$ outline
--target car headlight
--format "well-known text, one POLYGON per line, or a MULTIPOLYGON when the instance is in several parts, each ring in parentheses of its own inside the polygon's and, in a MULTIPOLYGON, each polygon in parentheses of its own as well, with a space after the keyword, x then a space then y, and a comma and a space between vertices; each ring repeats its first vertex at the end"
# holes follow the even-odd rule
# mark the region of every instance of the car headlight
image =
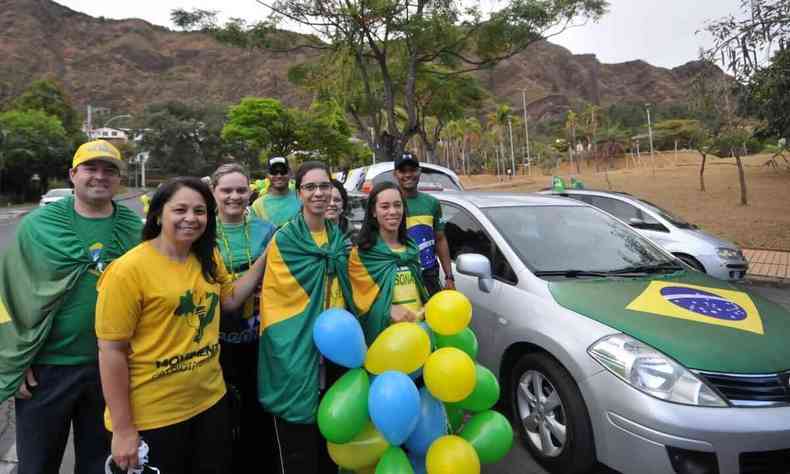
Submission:
POLYGON ((735 259, 740 259, 740 253, 738 250, 727 248, 717 248, 717 255, 721 258, 730 260, 735 259))
POLYGON ((650 346, 624 334, 617 334, 602 338, 587 349, 590 355, 612 373, 633 387, 649 395, 664 400, 689 405, 716 407, 728 407, 727 402, 686 368, 650 346))

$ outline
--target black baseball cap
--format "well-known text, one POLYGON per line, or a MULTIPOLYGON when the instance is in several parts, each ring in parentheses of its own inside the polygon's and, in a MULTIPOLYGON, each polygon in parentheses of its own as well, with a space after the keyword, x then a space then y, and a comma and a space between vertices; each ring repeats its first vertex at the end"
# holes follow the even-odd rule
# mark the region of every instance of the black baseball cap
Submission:
POLYGON ((394 161, 394 165, 395 169, 399 169, 406 165, 412 165, 416 167, 420 166, 419 162, 417 158, 414 154, 408 152, 404 152, 401 156, 394 161))
POLYGON ((288 161, 285 157, 276 156, 268 159, 268 170, 271 171, 274 167, 279 166, 283 167, 287 170, 290 169, 288 161))

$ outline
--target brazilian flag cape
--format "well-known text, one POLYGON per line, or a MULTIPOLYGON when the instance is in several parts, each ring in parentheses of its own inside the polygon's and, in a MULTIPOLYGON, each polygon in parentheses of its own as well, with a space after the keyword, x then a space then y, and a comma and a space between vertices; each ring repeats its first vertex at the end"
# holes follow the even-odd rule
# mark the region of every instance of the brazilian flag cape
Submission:
MULTIPOLYGON (((66 296, 80 278, 94 263, 86 246, 74 231, 74 197, 68 197, 46 206, 23 219, 17 231, 16 237, 0 260, 0 400, 5 400, 14 394, 22 380, 25 369, 31 365, 50 332, 54 316, 61 306, 66 296)), ((140 241, 141 218, 124 206, 114 204, 112 241, 103 250, 103 261, 109 262, 120 256, 140 241)))
POLYGON ((319 401, 319 353, 313 341, 313 327, 316 319, 326 309, 330 277, 337 277, 345 300, 351 302, 351 290, 347 275, 348 255, 345 237, 338 227, 330 221, 325 221, 328 242, 320 248, 315 242, 301 212, 277 231, 267 252, 266 268, 261 293, 261 336, 259 345, 258 392, 260 402, 269 412, 292 423, 314 423, 319 401))
POLYGON ((355 310, 360 316, 362 325, 368 345, 390 324, 390 310, 392 303, 396 275, 400 267, 407 267, 412 275, 423 303, 428 300, 428 294, 422 281, 419 257, 419 250, 413 240, 407 239, 406 249, 402 252, 394 252, 381 238, 377 238, 373 247, 367 250, 360 250, 357 246, 352 249, 349 260, 349 277, 351 281, 355 310))

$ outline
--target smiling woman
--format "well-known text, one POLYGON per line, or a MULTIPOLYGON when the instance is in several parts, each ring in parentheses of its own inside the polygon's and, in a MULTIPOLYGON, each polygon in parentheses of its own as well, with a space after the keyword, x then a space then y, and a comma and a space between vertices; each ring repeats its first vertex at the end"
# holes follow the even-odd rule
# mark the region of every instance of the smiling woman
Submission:
POLYGON ((216 249, 215 202, 208 186, 197 178, 174 178, 161 186, 153 196, 143 233, 143 242, 107 268, 98 283, 98 301, 96 313, 96 333, 99 340, 99 364, 106 403, 105 424, 112 433, 112 458, 122 470, 139 465, 137 450, 142 436, 150 447, 148 458, 151 465, 166 473, 225 473, 230 453, 230 424, 225 383, 219 363, 220 311, 234 311, 246 301, 261 278, 264 260, 259 258, 240 279, 231 276, 216 249))

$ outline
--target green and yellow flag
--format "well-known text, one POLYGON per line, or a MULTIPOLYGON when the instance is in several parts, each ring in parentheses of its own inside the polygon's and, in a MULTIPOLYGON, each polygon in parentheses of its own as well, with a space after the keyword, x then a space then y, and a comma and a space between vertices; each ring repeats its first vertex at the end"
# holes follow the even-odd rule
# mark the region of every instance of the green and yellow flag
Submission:
POLYGON ((390 308, 392 304, 395 276, 401 266, 408 268, 413 277, 423 302, 428 301, 428 294, 422 282, 418 248, 412 240, 408 238, 405 252, 394 252, 382 239, 378 238, 376 243, 370 250, 361 250, 357 247, 353 247, 349 260, 349 275, 353 292, 353 301, 356 311, 360 316, 367 343, 371 344, 375 339, 390 323, 390 308))
MULTIPOLYGON (((25 369, 30 366, 49 334, 54 316, 63 302, 65 296, 84 273, 90 269, 94 263, 88 249, 74 231, 74 197, 69 197, 51 204, 31 214, 21 222, 15 239, 0 259, 0 400, 5 400, 14 394, 22 380, 25 369)), ((116 206, 114 211, 113 241, 103 249, 102 260, 110 262, 138 243, 140 239, 140 218, 125 206, 116 206)))
POLYGON ((330 278, 337 277, 345 300, 350 302, 351 294, 347 271, 347 247, 344 235, 336 225, 326 220, 327 243, 318 247, 300 213, 276 233, 267 253, 267 262, 261 295, 261 336, 259 346, 258 393, 261 404, 274 415, 293 423, 314 423, 319 401, 319 355, 312 336, 314 322, 327 306, 327 295, 330 278))

